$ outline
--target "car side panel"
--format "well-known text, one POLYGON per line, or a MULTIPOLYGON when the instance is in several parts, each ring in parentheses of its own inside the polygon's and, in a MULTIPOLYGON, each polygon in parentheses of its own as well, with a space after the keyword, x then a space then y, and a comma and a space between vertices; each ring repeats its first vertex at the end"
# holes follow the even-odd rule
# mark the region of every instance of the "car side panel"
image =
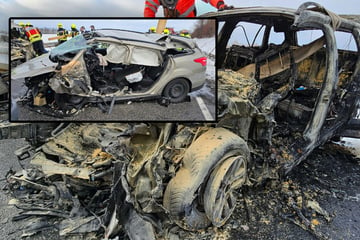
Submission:
MULTIPOLYGON (((194 53, 195 54, 190 54, 186 56, 180 57, 174 57, 175 65, 175 67, 173 71, 173 76, 177 76, 185 78, 189 80, 191 84, 191 89, 195 89, 200 87, 201 86, 205 83, 206 76, 205 74, 206 70, 206 66, 203 66, 199 63, 194 62, 195 59, 200 58, 205 56, 200 52, 200 51, 196 49, 194 53)), ((172 77, 175 78, 177 77, 172 77)))

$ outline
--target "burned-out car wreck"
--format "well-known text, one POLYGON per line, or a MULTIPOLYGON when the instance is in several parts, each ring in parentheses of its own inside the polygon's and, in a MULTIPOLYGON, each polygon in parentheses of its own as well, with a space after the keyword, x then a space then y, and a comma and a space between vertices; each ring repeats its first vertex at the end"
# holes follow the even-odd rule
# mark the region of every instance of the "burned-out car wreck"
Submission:
POLYGON ((89 103, 103 104, 105 107, 117 101, 141 101, 158 98, 161 104, 177 103, 186 100, 189 92, 199 89, 204 85, 207 59, 193 39, 183 37, 150 33, 144 33, 112 29, 103 29, 86 34, 77 36, 54 48, 49 54, 45 54, 21 65, 11 71, 13 79, 25 78, 25 84, 29 90, 24 100, 29 105, 43 112, 57 116, 69 115, 89 103), (51 110, 46 112, 45 108, 51 110))
MULTIPOLYGON (((31 161, 35 168, 8 177, 9 187, 19 200, 18 207, 24 209, 18 218, 24 218, 36 215, 39 222, 23 234, 30 235, 40 230, 53 226, 59 230, 60 235, 85 234, 111 239, 126 233, 130 239, 142 239, 169 238, 169 230, 173 224, 190 231, 204 229, 211 225, 219 227, 225 224, 236 207, 237 200, 233 192, 241 190, 242 186, 254 186, 269 178, 283 176, 296 166, 316 148, 336 136, 358 136, 359 124, 358 117, 360 83, 359 70, 360 24, 337 16, 314 3, 304 3, 298 10, 262 7, 234 9, 207 15, 219 19, 218 53, 219 121, 215 123, 134 123, 62 124, 56 127, 51 124, 28 125, 31 140, 37 147, 31 161), (230 35, 236 27, 244 22, 257 23, 265 29, 261 46, 228 46, 230 35), (351 34, 355 40, 358 51, 338 51, 334 31, 343 31, 351 34), (298 45, 296 35, 311 29, 321 29, 323 36, 311 43, 303 46, 298 45), (268 43, 271 29, 284 35, 284 42, 279 46, 268 43), (48 224, 48 218, 56 219, 55 223, 48 224)), ((18 152, 20 157, 28 151, 18 152)))

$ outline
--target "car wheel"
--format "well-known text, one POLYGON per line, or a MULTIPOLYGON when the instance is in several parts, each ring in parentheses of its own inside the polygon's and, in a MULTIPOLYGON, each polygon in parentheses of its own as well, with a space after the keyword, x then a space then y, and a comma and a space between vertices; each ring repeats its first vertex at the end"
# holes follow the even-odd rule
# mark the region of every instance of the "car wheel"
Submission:
POLYGON ((219 166, 213 171, 208 181, 207 182, 204 194, 204 208, 207 216, 211 221, 214 226, 219 227, 225 224, 225 223, 230 217, 236 206, 236 198, 234 195, 233 191, 241 187, 245 183, 246 179, 246 173, 247 151, 243 151, 245 152, 244 156, 233 156, 228 158, 219 166))
POLYGON ((170 101, 173 103, 178 103, 183 102, 186 98, 190 90, 190 88, 189 84, 187 80, 182 78, 177 78, 168 83, 164 89, 163 94, 163 96, 170 98, 170 101))
POLYGON ((228 194, 236 187, 238 187, 245 182, 246 172, 246 165, 243 164, 249 159, 249 151, 245 141, 230 131, 223 128, 214 128, 201 135, 186 151, 183 160, 183 165, 169 183, 165 190, 163 203, 165 208, 169 211, 170 217, 176 224, 185 229, 190 230, 195 230, 205 228, 212 223, 217 226, 224 224, 231 214, 235 204, 233 195, 228 194), (220 179, 227 179, 227 184, 223 186, 220 179), (214 193, 208 193, 215 190, 221 194, 214 197, 214 193), (220 208, 215 205, 218 203, 222 204, 220 208), (221 220, 216 219, 221 215, 221 220), (214 210, 218 211, 213 214, 214 210))
POLYGON ((198 202, 194 199, 196 190, 199 184, 192 181, 194 178, 194 173, 190 170, 185 168, 181 168, 171 180, 167 186, 164 196, 163 202, 164 206, 170 213, 170 217, 176 224, 184 229, 189 230, 193 230, 202 229, 208 227, 211 223, 204 212, 198 210, 198 202))

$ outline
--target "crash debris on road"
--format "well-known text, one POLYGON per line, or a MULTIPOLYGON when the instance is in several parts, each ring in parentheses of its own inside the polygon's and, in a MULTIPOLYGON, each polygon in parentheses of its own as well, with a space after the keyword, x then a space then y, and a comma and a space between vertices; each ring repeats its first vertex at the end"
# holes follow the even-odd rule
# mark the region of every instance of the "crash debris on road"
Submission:
MULTIPOLYGON (((241 225, 245 232, 249 231, 246 221, 261 221, 266 224, 273 224, 274 218, 261 216, 262 212, 272 211, 284 221, 289 221, 312 233, 319 239, 327 239, 327 235, 318 229, 318 225, 324 225, 332 220, 333 215, 324 210, 316 199, 318 194, 310 189, 304 189, 296 181, 276 175, 262 175, 266 180, 256 180, 252 174, 247 176, 245 169, 249 169, 250 173, 261 167, 263 171, 268 171, 268 162, 255 166, 253 162, 247 167, 247 156, 233 158, 229 152, 225 156, 228 160, 221 164, 222 168, 214 169, 205 186, 195 187, 202 181, 196 178, 204 178, 210 165, 205 165, 204 159, 215 161, 224 149, 213 147, 220 144, 230 150, 235 146, 243 148, 243 142, 237 142, 235 135, 223 129, 215 129, 211 125, 139 124, 108 124, 62 124, 50 133, 51 125, 34 128, 29 133, 38 131, 51 136, 42 145, 43 137, 32 138, 33 144, 37 147, 34 154, 29 154, 30 148, 24 148, 16 152, 20 160, 32 155, 30 167, 18 172, 10 172, 7 176, 8 185, 5 190, 15 198, 9 202, 22 210, 12 221, 26 220, 30 224, 23 230, 23 237, 30 237, 42 231, 54 231, 64 239, 75 236, 81 236, 87 239, 116 239, 116 236, 128 235, 132 239, 143 239, 138 236, 149 236, 145 239, 174 239, 186 237, 195 239, 219 236, 229 238, 234 224, 241 225), (226 204, 233 209, 225 208, 219 216, 216 209, 223 204, 221 189, 233 190, 242 185, 241 191, 227 192, 231 197, 226 204), (200 222, 200 216, 191 214, 206 214, 199 209, 200 199, 193 199, 195 189, 203 195, 205 211, 209 211, 200 222), (234 185, 220 186, 224 179, 229 179, 234 185), (265 196, 255 194, 261 191, 265 183, 265 196), (208 145, 204 151, 199 151, 204 145, 208 145), (210 221, 207 216, 214 217, 210 221), (230 218, 230 224, 225 224, 230 218), (245 216, 240 215, 244 210, 245 216), (231 217, 233 210, 235 215, 231 217)), ((331 152, 326 156, 314 155, 318 158, 329 158, 331 152)), ((332 145, 333 152, 343 149, 332 145)))
POLYGON ((11 45, 11 67, 13 68, 35 57, 36 55, 30 42, 26 40, 19 38, 15 38, 17 39, 11 39, 10 43, 11 45))

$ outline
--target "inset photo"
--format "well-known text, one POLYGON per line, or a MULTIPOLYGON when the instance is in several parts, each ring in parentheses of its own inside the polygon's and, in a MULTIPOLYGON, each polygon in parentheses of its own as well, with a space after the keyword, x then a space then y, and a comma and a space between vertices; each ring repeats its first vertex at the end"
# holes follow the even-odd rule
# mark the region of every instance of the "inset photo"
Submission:
POLYGON ((10 121, 159 121, 190 121, 211 122, 216 120, 216 98, 215 65, 216 21, 211 19, 77 19, 10 18, 10 47, 11 51, 10 78, 11 100, 10 121))

